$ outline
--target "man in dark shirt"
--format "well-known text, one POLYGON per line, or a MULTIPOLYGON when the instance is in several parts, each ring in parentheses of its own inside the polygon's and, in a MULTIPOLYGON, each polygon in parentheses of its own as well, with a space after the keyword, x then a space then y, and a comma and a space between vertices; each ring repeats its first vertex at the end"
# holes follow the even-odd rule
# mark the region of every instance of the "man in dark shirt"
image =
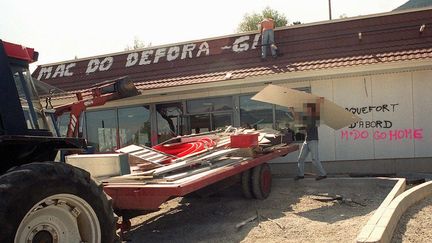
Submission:
POLYGON ((319 172, 319 176, 316 177, 316 180, 320 180, 326 178, 327 174, 322 165, 319 159, 318 148, 318 132, 317 121, 319 121, 319 102, 316 103, 310 103, 306 104, 306 116, 304 117, 305 129, 306 133, 305 140, 302 145, 298 159, 298 173, 294 180, 304 179, 304 161, 310 152, 312 157, 312 162, 319 172))

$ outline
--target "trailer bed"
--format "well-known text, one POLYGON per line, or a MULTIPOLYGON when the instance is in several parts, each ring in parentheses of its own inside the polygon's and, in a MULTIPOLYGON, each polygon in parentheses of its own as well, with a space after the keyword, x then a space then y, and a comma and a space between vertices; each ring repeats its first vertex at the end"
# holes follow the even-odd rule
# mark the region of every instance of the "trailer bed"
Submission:
POLYGON ((294 144, 288 145, 276 148, 272 151, 265 154, 259 154, 252 158, 240 157, 228 157, 218 161, 213 167, 210 165, 206 167, 197 168, 198 173, 191 173, 190 177, 187 174, 179 179, 170 180, 169 178, 149 178, 145 175, 141 174, 131 175, 108 179, 103 182, 104 186, 104 190, 113 200, 113 207, 118 210, 134 210, 153 211, 158 210, 161 204, 172 198, 184 196, 207 186, 228 178, 265 163, 273 159, 290 153, 298 149, 298 145, 294 144))

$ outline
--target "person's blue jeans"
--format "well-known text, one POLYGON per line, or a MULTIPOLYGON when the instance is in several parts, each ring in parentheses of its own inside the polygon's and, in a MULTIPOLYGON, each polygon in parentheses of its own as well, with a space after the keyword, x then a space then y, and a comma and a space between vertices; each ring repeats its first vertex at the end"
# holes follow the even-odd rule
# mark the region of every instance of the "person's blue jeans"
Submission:
POLYGON ((266 58, 267 56, 267 48, 270 48, 272 55, 272 56, 276 56, 276 47, 274 44, 274 31, 271 29, 267 29, 269 30, 265 30, 262 34, 262 58, 266 58))
POLYGON ((318 169, 320 177, 321 176, 325 176, 326 172, 322 166, 322 165, 319 159, 318 148, 318 140, 314 140, 310 141, 304 141, 303 145, 302 145, 298 159, 298 176, 304 176, 304 163, 306 158, 310 151, 312 159, 312 162, 317 169, 318 169))

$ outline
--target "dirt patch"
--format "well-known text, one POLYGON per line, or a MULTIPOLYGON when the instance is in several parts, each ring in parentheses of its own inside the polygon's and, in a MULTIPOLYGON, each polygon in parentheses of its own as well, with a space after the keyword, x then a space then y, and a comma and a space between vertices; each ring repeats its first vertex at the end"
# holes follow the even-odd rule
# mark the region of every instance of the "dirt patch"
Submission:
POLYGON ((430 242, 432 238, 432 196, 429 196, 411 207, 403 214, 396 227, 393 237, 392 242, 430 242))
POLYGON ((370 217, 393 187, 396 181, 377 179, 329 178, 318 182, 313 179, 305 179, 298 182, 285 178, 274 179, 271 196, 265 200, 258 200, 244 199, 241 195, 240 188, 236 186, 210 197, 204 198, 177 198, 165 203, 160 211, 132 219, 132 229, 126 236, 132 242, 265 242, 352 242, 370 217), (260 216, 238 229, 236 225, 256 215, 260 216), (341 195, 343 200, 335 200, 326 202, 316 200, 341 195))

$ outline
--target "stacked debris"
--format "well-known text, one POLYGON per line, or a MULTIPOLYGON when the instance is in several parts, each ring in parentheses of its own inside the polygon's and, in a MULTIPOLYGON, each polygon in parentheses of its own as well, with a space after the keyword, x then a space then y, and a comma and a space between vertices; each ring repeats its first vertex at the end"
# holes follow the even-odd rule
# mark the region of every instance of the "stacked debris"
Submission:
POLYGON ((120 176, 109 180, 125 180, 136 179, 141 180, 152 179, 158 182, 163 181, 174 181, 216 168, 234 164, 254 157, 260 153, 267 153, 272 151, 291 142, 286 140, 284 135, 275 130, 269 129, 259 130, 239 128, 235 128, 230 126, 223 130, 219 130, 205 133, 180 136, 171 139, 152 147, 132 145, 122 148, 116 151, 118 153, 127 153, 132 174, 120 176))

